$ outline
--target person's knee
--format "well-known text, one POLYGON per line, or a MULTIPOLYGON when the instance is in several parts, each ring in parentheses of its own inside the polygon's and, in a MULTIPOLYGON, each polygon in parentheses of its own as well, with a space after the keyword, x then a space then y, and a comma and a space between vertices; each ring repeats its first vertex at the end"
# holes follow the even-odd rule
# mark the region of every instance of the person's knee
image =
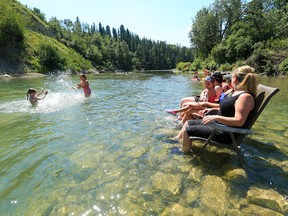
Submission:
MULTIPOLYGON (((188 125, 188 121, 186 121, 183 126, 184 127, 186 128, 188 125)), ((185 116, 186 116, 186 115, 185 114, 185 116)), ((186 133, 186 130, 185 131, 186 133)))

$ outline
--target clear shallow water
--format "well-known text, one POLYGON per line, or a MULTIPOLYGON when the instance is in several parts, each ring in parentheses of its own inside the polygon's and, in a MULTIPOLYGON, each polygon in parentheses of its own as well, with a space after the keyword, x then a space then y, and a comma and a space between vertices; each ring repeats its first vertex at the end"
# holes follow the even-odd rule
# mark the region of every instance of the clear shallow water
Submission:
POLYGON ((177 150, 179 145, 168 140, 178 132, 173 116, 165 114, 163 109, 177 107, 180 98, 199 93, 203 87, 201 83, 191 83, 191 76, 174 75, 170 73, 151 73, 100 74, 88 76, 93 95, 90 99, 85 99, 81 90, 72 90, 71 86, 79 82, 79 78, 66 76, 30 79, 0 80, 0 165, 0 215, 143 215, 216 214, 229 214, 241 212, 252 213, 251 207, 255 204, 247 196, 250 188, 271 189, 284 198, 288 195, 288 184, 287 107, 287 79, 274 78, 276 79, 259 78, 260 83, 280 87, 280 92, 272 100, 253 127, 257 132, 244 141, 248 144, 242 148, 248 166, 246 175, 237 175, 236 180, 227 174, 227 170, 232 171, 228 166, 233 165, 233 170, 240 170, 233 154, 228 157, 226 152, 218 154, 213 153, 193 161, 190 156, 181 154, 177 150), (29 87, 42 87, 49 90, 47 97, 35 110, 26 99, 26 92, 29 87), (221 202, 213 200, 217 196, 221 202))

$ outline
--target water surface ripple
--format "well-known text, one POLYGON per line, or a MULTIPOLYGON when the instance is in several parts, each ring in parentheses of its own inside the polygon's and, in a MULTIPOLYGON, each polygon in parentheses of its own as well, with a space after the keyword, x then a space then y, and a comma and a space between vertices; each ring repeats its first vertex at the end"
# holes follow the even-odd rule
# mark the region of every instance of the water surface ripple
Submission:
POLYGON ((194 160, 178 151, 179 144, 169 141, 179 131, 173 117, 165 113, 164 109, 177 107, 181 98, 199 93, 203 87, 202 83, 191 83, 191 75, 178 75, 163 73, 133 73, 88 75, 93 95, 88 99, 83 98, 83 93, 69 88, 79 82, 78 77, 58 76, 43 78, 0 81, 0 165, 0 215, 174 215, 227 215, 244 213, 249 214, 287 214, 288 177, 287 112, 282 111, 287 109, 287 80, 259 78, 261 83, 279 87, 281 91, 271 102, 253 127, 256 133, 245 140, 246 145, 242 148, 247 166, 247 173, 239 167, 235 155, 228 151, 211 149, 201 158, 194 160), (50 91, 46 99, 34 110, 25 99, 27 88, 41 86, 50 91), (277 195, 272 199, 283 199, 282 206, 278 206, 267 198, 259 196, 262 190, 277 195))

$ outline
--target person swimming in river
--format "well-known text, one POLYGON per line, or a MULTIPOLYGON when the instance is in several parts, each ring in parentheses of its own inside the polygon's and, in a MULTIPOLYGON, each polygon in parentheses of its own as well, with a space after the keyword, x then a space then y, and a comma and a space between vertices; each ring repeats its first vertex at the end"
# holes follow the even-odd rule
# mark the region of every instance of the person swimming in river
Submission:
POLYGON ((194 72, 194 75, 191 80, 194 82, 197 82, 201 80, 201 79, 198 74, 198 71, 194 72))
POLYGON ((38 100, 43 100, 46 96, 48 93, 48 91, 44 91, 43 87, 41 91, 41 92, 37 94, 37 93, 36 89, 32 88, 29 88, 27 92, 27 100, 29 100, 29 101, 33 107, 36 107, 38 103, 38 100))
POLYGON ((89 86, 89 83, 87 79, 86 75, 82 74, 80 76, 80 80, 81 80, 79 84, 77 84, 75 88, 80 89, 78 88, 82 88, 84 93, 84 96, 87 98, 91 96, 91 90, 89 86))

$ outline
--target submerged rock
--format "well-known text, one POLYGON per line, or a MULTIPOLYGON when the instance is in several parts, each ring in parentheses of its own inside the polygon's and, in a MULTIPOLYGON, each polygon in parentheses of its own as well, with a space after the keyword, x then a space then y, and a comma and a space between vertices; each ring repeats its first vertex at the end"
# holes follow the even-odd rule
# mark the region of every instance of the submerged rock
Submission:
POLYGON ((167 207, 161 215, 163 216, 170 215, 179 215, 184 216, 193 215, 194 213, 193 209, 184 207, 177 203, 172 206, 167 207))
POLYGON ((279 212, 283 214, 288 214, 288 203, 286 199, 281 195, 275 191, 271 189, 265 189, 255 188, 251 188, 247 193, 247 198, 249 202, 254 204, 257 205, 279 212))
POLYGON ((202 177, 204 176, 203 171, 204 170, 197 168, 193 168, 193 166, 190 170, 189 174, 187 178, 187 179, 192 180, 196 182, 200 182, 202 177))
POLYGON ((284 215, 280 213, 266 208, 264 208, 260 206, 251 204, 247 207, 241 210, 242 214, 241 215, 254 215, 271 216, 282 216, 284 215))
POLYGON ((203 183, 200 190, 200 202, 202 205, 203 211, 204 209, 206 213, 210 215, 223 215, 226 211, 227 205, 225 204, 229 203, 228 196, 230 194, 230 190, 227 186, 225 182, 219 177, 215 176, 207 176, 203 182, 203 183))
POLYGON ((235 183, 243 183, 247 182, 247 176, 245 170, 238 166, 237 166, 234 164, 227 163, 222 166, 222 170, 225 175, 225 178, 229 181, 231 181, 235 183))
POLYGON ((164 190, 166 190, 170 192, 174 195, 178 194, 180 189, 181 183, 181 179, 180 175, 176 175, 160 173, 157 173, 151 177, 152 185, 157 188, 164 190))

